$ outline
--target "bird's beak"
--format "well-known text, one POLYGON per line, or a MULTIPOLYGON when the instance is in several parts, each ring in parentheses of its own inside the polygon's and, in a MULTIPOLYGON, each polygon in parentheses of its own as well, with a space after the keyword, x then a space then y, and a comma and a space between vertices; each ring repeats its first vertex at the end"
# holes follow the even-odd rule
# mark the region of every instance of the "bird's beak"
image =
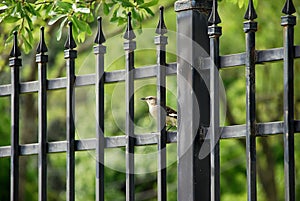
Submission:
POLYGON ((146 98, 142 98, 139 100, 146 100, 146 98))

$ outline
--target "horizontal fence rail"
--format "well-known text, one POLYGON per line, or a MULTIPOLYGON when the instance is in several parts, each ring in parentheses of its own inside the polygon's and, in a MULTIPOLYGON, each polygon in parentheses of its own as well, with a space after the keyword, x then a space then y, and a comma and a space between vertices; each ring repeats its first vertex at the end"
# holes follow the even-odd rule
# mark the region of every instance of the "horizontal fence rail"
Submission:
MULTIPOLYGON (((280 121, 279 122, 257 123, 257 137, 266 137, 268 136, 282 134, 284 130, 284 123, 280 121)), ((220 139, 244 138, 246 135, 246 125, 235 125, 231 126, 220 127, 221 133, 220 139)), ((158 143, 159 133, 153 133, 149 134, 145 133, 146 134, 135 134, 135 146, 153 145, 158 143)), ((114 136, 110 137, 105 137, 104 148, 118 148, 126 146, 126 136, 114 136)), ((92 139, 75 140, 75 151, 95 150, 96 146, 96 138, 90 138, 92 139)), ((53 142, 47 142, 47 153, 60 153, 66 151, 66 141, 57 141, 53 142)), ((38 143, 34 143, 30 144, 20 144, 20 155, 34 155, 38 154, 38 143)), ((0 146, 0 157, 10 157, 11 146, 0 146)), ((166 143, 177 143, 177 132, 168 132, 166 143)), ((300 120, 295 120, 294 123, 295 134, 300 133, 300 120)), ((211 140, 207 136, 206 140, 211 140)))
MULTIPOLYGON (((283 61, 284 55, 283 57, 284 48, 272 48, 274 49, 262 50, 257 50, 256 53, 257 57, 256 64, 261 64, 269 62, 283 61)), ((225 69, 229 67, 243 67, 245 64, 245 57, 246 53, 237 53, 239 54, 224 55, 220 56, 220 68, 225 69)), ((133 69, 134 79, 139 79, 152 78, 157 76, 157 72, 156 69, 160 66, 156 65, 150 66, 143 66, 133 69)), ((125 81, 124 75, 126 70, 119 70, 111 72, 104 72, 104 79, 105 83, 113 83, 125 81)), ((94 85, 95 83, 95 74, 88 74, 86 75, 76 75, 75 87, 94 85)), ((55 90, 62 89, 66 88, 66 78, 56 78, 47 80, 47 90, 55 90)), ((38 81, 32 81, 28 82, 20 82, 20 93, 33 93, 38 91, 38 81)), ((166 65, 166 75, 176 75, 177 69, 177 63, 170 63, 166 65)), ((4 85, 0 85, 0 96, 9 96, 11 93, 11 84, 4 85)), ((209 65, 211 60, 209 56, 198 63, 203 63, 204 69, 210 69, 209 65)), ((300 46, 294 46, 295 52, 294 58, 300 58, 300 46)))

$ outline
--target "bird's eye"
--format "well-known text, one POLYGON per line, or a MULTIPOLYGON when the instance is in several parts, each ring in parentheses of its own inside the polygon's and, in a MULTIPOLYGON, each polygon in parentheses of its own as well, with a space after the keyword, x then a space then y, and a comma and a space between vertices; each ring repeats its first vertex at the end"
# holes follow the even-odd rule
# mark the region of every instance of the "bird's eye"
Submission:
POLYGON ((151 100, 154 98, 152 97, 147 98, 150 100, 151 100))

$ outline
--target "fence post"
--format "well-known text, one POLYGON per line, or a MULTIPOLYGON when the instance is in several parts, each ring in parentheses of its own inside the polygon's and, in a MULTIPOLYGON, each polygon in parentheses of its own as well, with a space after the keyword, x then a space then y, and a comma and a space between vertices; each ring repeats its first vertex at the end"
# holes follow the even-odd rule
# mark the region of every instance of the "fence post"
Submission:
POLYGON ((286 0, 284 7, 281 11, 286 15, 281 17, 281 24, 284 29, 284 46, 283 44, 284 52, 284 56, 283 60, 284 66, 284 99, 283 97, 284 123, 283 137, 284 141, 284 162, 285 184, 285 201, 296 201, 295 192, 295 157, 294 126, 294 69, 294 27, 296 24, 296 16, 293 15, 296 11, 295 7, 292 0, 286 0))
POLYGON ((9 65, 11 68, 11 152, 10 171, 11 181, 10 186, 11 184, 10 191, 10 200, 15 201, 19 200, 19 156, 20 152, 19 143, 19 127, 20 121, 19 117, 20 111, 19 104, 20 106, 20 69, 19 69, 22 65, 22 61, 20 57, 21 53, 18 46, 17 31, 14 31, 14 41, 9 60, 9 65))
POLYGON ((96 79, 95 87, 96 99, 96 141, 97 139, 96 146, 96 201, 105 201, 104 192, 104 149, 105 145, 104 126, 104 94, 105 96, 104 89, 104 55, 106 52, 106 48, 103 44, 106 40, 102 30, 102 18, 98 16, 98 31, 95 40, 94 53, 96 57, 95 75, 96 79))
POLYGON ((154 42, 157 48, 157 66, 158 64, 157 73, 157 103, 160 107, 158 108, 157 117, 157 128, 160 133, 158 143, 158 170, 157 175, 158 191, 157 196, 158 194, 157 201, 163 201, 167 200, 167 179, 166 156, 166 144, 167 140, 166 127, 166 120, 165 118, 166 114, 165 110, 166 106, 166 87, 165 89, 166 83, 166 46, 168 42, 168 37, 163 35, 168 32, 164 22, 164 7, 160 6, 160 17, 156 32, 158 34, 155 38, 154 42))
POLYGON ((134 73, 133 75, 134 69, 134 51, 136 48, 136 41, 133 40, 137 37, 133 31, 131 23, 131 14, 129 11, 127 21, 127 27, 126 31, 124 35, 125 43, 124 41, 125 59, 126 64, 125 70, 126 74, 125 79, 125 90, 126 96, 125 94, 126 110, 126 125, 125 130, 127 142, 126 145, 126 201, 135 201, 135 187, 134 164, 134 143, 135 145, 134 127, 134 73))
POLYGON ((67 167, 66 186, 66 201, 75 201, 75 121, 74 123, 75 115, 75 60, 77 57, 77 50, 74 50, 77 46, 73 37, 72 28, 72 22, 69 22, 69 31, 67 40, 65 44, 64 57, 66 61, 66 75, 67 79, 66 96, 66 131, 67 149, 66 154, 67 152, 67 159, 66 163, 67 167))
POLYGON ((45 42, 44 35, 44 27, 41 27, 40 34, 40 41, 37 48, 36 55, 36 60, 38 67, 38 81, 39 85, 38 94, 38 142, 39 140, 38 157, 39 162, 38 171, 39 176, 38 179, 38 183, 39 187, 38 196, 39 201, 47 201, 47 69, 48 55, 45 54, 48 50, 45 42))
POLYGON ((190 0, 180 1, 175 2, 175 10, 177 13, 177 72, 178 94, 178 154, 178 188, 177 201, 206 201, 210 200, 210 156, 209 151, 204 158, 199 157, 199 151, 203 149, 202 145, 207 146, 205 150, 209 150, 209 143, 204 143, 202 132, 204 127, 209 127, 210 121, 210 96, 208 91, 209 77, 209 70, 204 70, 204 66, 200 65, 202 58, 209 56, 209 43, 207 19, 212 7, 212 1, 206 0, 190 0))

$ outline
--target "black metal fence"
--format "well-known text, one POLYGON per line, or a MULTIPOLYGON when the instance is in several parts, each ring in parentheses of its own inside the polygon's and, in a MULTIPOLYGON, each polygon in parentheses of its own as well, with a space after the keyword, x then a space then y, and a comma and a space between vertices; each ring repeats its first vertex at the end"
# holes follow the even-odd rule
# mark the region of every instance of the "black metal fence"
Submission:
POLYGON ((294 27, 296 23, 295 8, 291 0, 287 0, 282 11, 286 15, 281 18, 284 35, 284 45, 280 48, 261 50, 255 50, 255 34, 257 30, 256 13, 251 0, 245 15, 244 31, 246 35, 246 49, 243 53, 219 56, 219 38, 222 34, 222 28, 218 25, 221 21, 218 14, 216 1, 190 1, 179 1, 174 5, 177 14, 178 36, 177 40, 178 48, 178 63, 166 63, 166 54, 167 36, 163 35, 167 32, 163 18, 163 9, 161 9, 160 21, 156 30, 155 43, 157 50, 157 61, 155 65, 134 69, 134 52, 136 48, 135 35, 131 26, 131 17, 129 13, 127 29, 124 35, 125 65, 125 70, 110 72, 104 72, 105 39, 102 31, 101 18, 98 19, 98 31, 95 41, 94 52, 96 59, 95 74, 76 76, 74 69, 77 56, 76 45, 72 33, 72 23, 69 23, 69 33, 65 46, 64 57, 66 61, 66 78, 47 79, 47 49, 44 39, 44 29, 41 27, 41 36, 36 55, 36 61, 38 65, 38 81, 20 82, 20 67, 22 63, 21 54, 18 46, 17 33, 14 33, 14 44, 10 54, 9 65, 11 69, 11 84, 0 86, 0 97, 11 96, 11 146, 0 146, 0 157, 11 157, 11 200, 18 200, 20 167, 19 162, 20 156, 33 155, 38 155, 38 196, 41 201, 47 200, 47 154, 52 153, 65 152, 67 161, 66 196, 68 201, 75 200, 75 151, 96 150, 96 200, 104 200, 105 189, 104 184, 104 154, 106 148, 126 147, 126 201, 135 199, 135 172, 134 163, 135 159, 134 146, 158 145, 157 200, 167 200, 166 159, 166 143, 177 143, 178 151, 178 191, 177 200, 220 200, 220 159, 219 140, 230 138, 246 138, 247 180, 248 201, 257 200, 256 162, 256 137, 265 136, 283 133, 284 143, 285 200, 291 201, 295 200, 295 172, 294 149, 294 134, 300 131, 300 121, 294 119, 294 59, 300 57, 300 46, 294 46, 294 27), (284 122, 256 123, 255 104, 255 65, 260 63, 284 60, 284 122), (246 125, 227 126, 220 128, 219 110, 219 71, 233 66, 245 66, 246 76, 246 125), (157 77, 157 94, 158 104, 162 106, 159 110, 157 125, 159 132, 155 133, 139 135, 135 134, 133 121, 134 115, 134 80, 149 77, 157 77), (125 81, 126 128, 124 136, 104 137, 104 84, 125 81), (75 104, 75 87, 94 85, 96 94, 96 125, 95 138, 91 139, 75 140, 74 108, 75 104), (66 141, 47 142, 47 91, 66 89, 66 141), (26 93, 38 93, 38 142, 31 144, 20 144, 19 139, 20 127, 20 95, 26 93), (166 91, 165 87, 166 76, 177 72, 178 80, 178 132, 167 132, 165 127, 164 112, 162 108, 166 108, 166 91), (189 38, 209 53, 211 57, 205 57, 192 43, 188 43, 184 38, 189 38), (204 159, 199 159, 199 150, 204 146, 209 146, 208 150, 212 150, 204 159), (208 75, 208 85, 204 82, 203 75, 208 75))

